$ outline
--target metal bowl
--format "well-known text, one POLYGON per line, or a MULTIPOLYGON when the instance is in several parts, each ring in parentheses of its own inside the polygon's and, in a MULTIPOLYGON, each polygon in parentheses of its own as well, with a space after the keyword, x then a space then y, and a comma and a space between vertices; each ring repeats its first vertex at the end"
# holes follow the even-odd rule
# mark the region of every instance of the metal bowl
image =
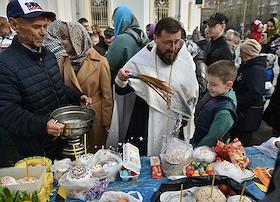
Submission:
POLYGON ((92 109, 85 107, 72 105, 70 106, 61 107, 53 111, 50 115, 50 117, 56 120, 61 123, 65 124, 65 127, 62 134, 61 133, 62 137, 67 138, 75 138, 84 134, 88 132, 92 126, 93 121, 95 117, 95 113, 92 109))

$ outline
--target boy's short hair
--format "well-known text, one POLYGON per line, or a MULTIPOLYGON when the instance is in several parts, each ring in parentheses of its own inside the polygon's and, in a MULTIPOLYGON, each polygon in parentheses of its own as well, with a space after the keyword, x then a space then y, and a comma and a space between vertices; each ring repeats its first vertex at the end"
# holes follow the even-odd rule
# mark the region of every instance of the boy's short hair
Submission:
POLYGON ((207 74, 218 77, 224 84, 228 81, 230 81, 234 82, 236 78, 237 74, 237 70, 235 66, 234 67, 234 63, 228 60, 220 60, 216 62, 209 66, 207 70, 207 74))

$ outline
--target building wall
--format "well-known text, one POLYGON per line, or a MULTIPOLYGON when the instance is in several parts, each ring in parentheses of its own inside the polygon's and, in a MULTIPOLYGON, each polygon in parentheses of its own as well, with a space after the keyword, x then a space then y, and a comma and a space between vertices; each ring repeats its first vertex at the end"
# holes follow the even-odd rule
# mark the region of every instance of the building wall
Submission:
MULTIPOLYGON (((58 19, 65 21, 77 21, 79 18, 84 17, 88 19, 91 23, 91 13, 90 4, 91 0, 36 0, 44 9, 56 13, 58 19)), ((186 30, 187 34, 191 34, 195 27, 200 25, 201 13, 200 7, 195 4, 195 0, 169 0, 170 6, 169 15, 181 21, 184 26, 186 30)), ((115 8, 121 5, 127 5, 132 10, 139 22, 141 28, 144 29, 147 24, 154 22, 154 12, 153 8, 154 4, 154 0, 109 0, 108 2, 109 12, 109 20, 112 15, 115 8)), ((6 15, 6 6, 9 0, 0 0, 0 15, 6 15)))

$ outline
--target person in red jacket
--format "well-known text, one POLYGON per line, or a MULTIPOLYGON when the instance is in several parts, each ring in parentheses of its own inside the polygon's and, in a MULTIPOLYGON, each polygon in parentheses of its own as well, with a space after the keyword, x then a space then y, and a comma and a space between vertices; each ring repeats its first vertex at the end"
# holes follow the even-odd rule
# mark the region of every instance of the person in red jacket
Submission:
POLYGON ((259 20, 255 20, 252 24, 252 34, 251 38, 257 40, 255 41, 261 42, 262 38, 263 23, 259 20))

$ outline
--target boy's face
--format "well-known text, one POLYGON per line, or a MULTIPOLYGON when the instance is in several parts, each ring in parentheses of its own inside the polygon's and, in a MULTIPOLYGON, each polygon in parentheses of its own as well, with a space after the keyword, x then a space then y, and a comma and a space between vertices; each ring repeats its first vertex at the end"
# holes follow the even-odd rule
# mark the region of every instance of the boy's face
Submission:
POLYGON ((223 83, 221 79, 219 77, 209 74, 208 75, 208 81, 207 88, 211 96, 214 97, 221 95, 227 92, 228 92, 228 90, 232 88, 233 83, 232 81, 228 81, 225 83, 223 83))

